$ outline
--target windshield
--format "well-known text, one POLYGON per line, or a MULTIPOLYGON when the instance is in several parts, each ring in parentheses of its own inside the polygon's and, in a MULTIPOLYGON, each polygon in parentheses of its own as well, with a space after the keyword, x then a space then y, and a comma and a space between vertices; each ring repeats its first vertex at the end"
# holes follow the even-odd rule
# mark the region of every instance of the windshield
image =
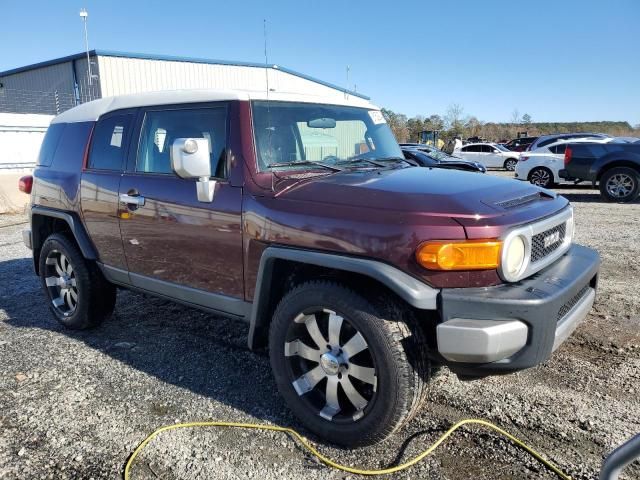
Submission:
POLYGON ((505 152, 510 152, 510 150, 505 147, 504 146, 499 144, 495 144, 494 146, 498 149, 505 152))
POLYGON ((353 107, 316 104, 254 101, 252 105, 254 133, 259 169, 263 171, 273 168, 313 168, 313 162, 325 164, 345 164, 378 159, 403 158, 400 148, 380 111, 353 107))

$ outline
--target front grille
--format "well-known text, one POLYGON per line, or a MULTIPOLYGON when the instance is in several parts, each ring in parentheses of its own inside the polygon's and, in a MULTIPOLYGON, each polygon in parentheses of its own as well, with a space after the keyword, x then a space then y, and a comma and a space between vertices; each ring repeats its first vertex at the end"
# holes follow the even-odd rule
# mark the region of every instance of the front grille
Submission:
POLYGON ((561 246, 564 242, 566 231, 566 222, 565 222, 538 234, 537 234, 532 237, 531 250, 531 263, 534 263, 544 258, 561 246))
POLYGON ((575 295, 559 309, 557 316, 557 322, 560 322, 569 312, 582 298, 586 294, 590 287, 587 283, 576 295, 575 295))

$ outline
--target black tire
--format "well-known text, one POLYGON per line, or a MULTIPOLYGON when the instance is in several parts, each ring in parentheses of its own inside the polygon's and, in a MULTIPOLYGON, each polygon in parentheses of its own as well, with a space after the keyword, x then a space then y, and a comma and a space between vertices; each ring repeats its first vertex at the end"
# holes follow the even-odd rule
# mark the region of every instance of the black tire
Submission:
POLYGON ((600 178, 599 183, 599 187, 601 195, 606 201, 611 202, 626 203, 634 201, 640 194, 640 172, 632 168, 626 167, 616 167, 604 172, 600 178))
POLYGON ((503 167, 508 171, 515 171, 518 160, 516 159, 510 158, 504 161, 503 167))
POLYGON ((115 305, 116 297, 116 287, 107 281, 94 263, 85 259, 73 240, 60 233, 49 235, 41 249, 39 260, 39 269, 42 287, 49 301, 49 307, 55 318, 67 328, 79 330, 95 327, 111 316, 115 305))
POLYGON ((552 188, 555 184, 553 180, 553 175, 552 171, 545 167, 534 167, 530 172, 528 176, 529 182, 535 185, 545 188, 552 188))
MULTIPOLYGON (((425 339, 410 310, 388 300, 376 299, 374 305, 362 296, 337 283, 326 281, 314 281, 297 286, 287 293, 276 308, 270 328, 269 345, 271 365, 278 388, 291 410, 310 431, 332 443, 350 447, 370 445, 380 441, 392 434, 415 415, 426 398, 430 369, 425 339), (301 339, 295 332, 299 329, 308 334, 311 330, 305 319, 313 318, 324 341, 332 341, 328 327, 332 314, 343 319, 338 330, 339 356, 348 355, 349 341, 361 334, 367 348, 336 363, 344 373, 328 373, 323 357, 332 353, 325 348, 320 360, 308 360, 298 353, 292 353, 291 345, 301 339), (301 393, 299 380, 314 369, 321 369, 323 377, 315 386, 301 393), (352 375, 367 361, 375 373, 375 380, 369 384, 352 375), (335 388, 338 410, 331 409, 327 398, 331 377, 341 386, 335 388), (366 404, 358 409, 347 392, 356 389, 366 404), (328 317, 323 325, 323 316, 328 317)), ((315 344, 309 335, 304 342, 308 348, 315 344)), ((312 348, 314 352, 323 352, 321 348, 312 348)))

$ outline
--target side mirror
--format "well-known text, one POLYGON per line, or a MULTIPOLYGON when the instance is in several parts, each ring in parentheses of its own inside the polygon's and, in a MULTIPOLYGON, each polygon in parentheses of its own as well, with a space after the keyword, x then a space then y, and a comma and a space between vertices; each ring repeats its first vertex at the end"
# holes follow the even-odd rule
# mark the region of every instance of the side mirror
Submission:
POLYGON ((211 171, 209 147, 209 141, 205 138, 179 138, 174 140, 171 146, 170 159, 172 169, 180 178, 197 178, 197 197, 199 202, 212 202, 216 183, 215 181, 210 179, 211 175, 211 171))

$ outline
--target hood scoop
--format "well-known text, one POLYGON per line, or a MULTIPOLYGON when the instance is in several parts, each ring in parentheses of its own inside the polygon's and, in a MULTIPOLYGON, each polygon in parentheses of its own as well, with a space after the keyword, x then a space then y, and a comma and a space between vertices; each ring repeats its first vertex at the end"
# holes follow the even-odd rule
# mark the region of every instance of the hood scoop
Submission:
POLYGON ((555 195, 544 191, 540 191, 534 193, 494 203, 495 206, 505 209, 510 209, 518 207, 544 199, 551 199, 555 198, 555 195))

